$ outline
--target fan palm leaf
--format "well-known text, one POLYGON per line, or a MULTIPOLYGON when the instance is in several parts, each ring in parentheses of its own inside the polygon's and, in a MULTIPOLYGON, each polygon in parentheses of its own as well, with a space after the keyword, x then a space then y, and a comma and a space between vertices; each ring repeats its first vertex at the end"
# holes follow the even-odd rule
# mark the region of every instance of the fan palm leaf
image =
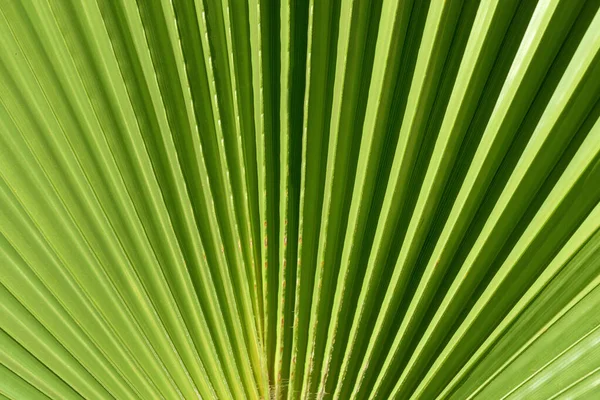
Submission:
POLYGON ((592 399, 600 397, 600 3, 596 0, 0 0, 0 399, 524 399, 592 399))

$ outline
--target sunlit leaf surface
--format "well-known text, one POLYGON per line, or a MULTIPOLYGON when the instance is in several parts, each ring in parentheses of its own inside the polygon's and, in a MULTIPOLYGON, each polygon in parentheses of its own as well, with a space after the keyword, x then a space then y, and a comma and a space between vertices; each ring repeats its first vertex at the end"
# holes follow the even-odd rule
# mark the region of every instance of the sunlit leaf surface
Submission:
POLYGON ((600 0, 0 0, 0 399, 307 399, 600 399, 600 0))

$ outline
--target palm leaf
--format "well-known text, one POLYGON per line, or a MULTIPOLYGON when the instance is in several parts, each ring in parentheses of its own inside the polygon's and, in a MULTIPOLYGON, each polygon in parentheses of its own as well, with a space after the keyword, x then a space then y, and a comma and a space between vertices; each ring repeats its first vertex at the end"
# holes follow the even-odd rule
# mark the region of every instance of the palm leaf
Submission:
POLYGON ((248 0, 0 0, 0 398, 15 399, 312 399, 593 399, 600 396, 600 2, 593 0, 248 0))

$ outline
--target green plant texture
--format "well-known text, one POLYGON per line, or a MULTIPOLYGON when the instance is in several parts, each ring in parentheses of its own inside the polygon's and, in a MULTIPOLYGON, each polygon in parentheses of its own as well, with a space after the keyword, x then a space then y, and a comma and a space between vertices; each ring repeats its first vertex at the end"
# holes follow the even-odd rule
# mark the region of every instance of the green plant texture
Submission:
POLYGON ((600 0, 0 0, 0 400, 72 399, 399 400, 600 399, 600 0))

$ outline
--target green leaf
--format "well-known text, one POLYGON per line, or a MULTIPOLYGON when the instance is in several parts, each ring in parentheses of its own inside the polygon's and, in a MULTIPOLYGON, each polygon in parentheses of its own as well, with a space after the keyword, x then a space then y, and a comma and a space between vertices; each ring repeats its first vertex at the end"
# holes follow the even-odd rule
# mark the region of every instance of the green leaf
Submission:
POLYGON ((593 0, 240 0, 0 0, 0 399, 519 399, 597 398, 600 394, 600 116, 600 2, 593 0))

